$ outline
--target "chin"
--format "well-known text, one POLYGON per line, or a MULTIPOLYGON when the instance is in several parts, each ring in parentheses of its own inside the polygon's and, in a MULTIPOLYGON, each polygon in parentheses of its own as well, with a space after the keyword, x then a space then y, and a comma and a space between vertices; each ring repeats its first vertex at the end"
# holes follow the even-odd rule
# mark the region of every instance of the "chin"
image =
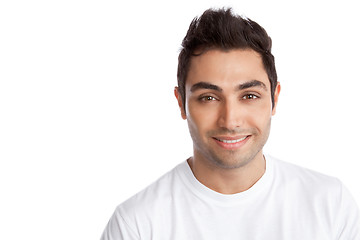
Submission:
POLYGON ((228 156, 214 157, 210 158, 211 160, 217 167, 225 169, 234 169, 241 168, 245 166, 249 163, 255 158, 251 156, 247 156, 241 155, 239 156, 228 156))
POLYGON ((232 169, 241 168, 247 165, 256 159, 262 157, 262 146, 261 148, 262 144, 261 145, 255 148, 251 149, 246 149, 248 150, 246 151, 231 151, 226 153, 221 154, 213 152, 211 158, 207 158, 210 160, 214 163, 219 167, 226 169, 232 169))

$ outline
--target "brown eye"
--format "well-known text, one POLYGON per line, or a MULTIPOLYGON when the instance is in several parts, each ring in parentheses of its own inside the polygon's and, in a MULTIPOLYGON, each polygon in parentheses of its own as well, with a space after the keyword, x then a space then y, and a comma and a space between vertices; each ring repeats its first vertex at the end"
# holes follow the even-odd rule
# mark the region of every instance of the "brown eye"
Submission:
POLYGON ((211 101, 215 101, 217 99, 215 97, 209 96, 202 96, 204 97, 200 97, 199 100, 202 101, 207 102, 211 101))
POLYGON ((243 95, 242 99, 249 100, 253 99, 257 99, 259 97, 253 94, 248 94, 244 96, 243 95))

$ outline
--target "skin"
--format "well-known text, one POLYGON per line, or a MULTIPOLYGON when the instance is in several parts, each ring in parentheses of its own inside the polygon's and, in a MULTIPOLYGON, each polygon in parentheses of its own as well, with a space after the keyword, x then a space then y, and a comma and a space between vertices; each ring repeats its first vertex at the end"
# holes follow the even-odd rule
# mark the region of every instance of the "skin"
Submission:
POLYGON ((185 86, 186 95, 185 110, 177 87, 175 93, 180 109, 182 118, 186 119, 193 142, 193 155, 188 162, 195 176, 201 183, 217 192, 225 194, 233 194, 247 190, 257 182, 265 172, 265 161, 262 150, 269 136, 272 117, 275 113, 280 91, 280 84, 277 85, 275 92, 275 103, 272 107, 270 87, 270 82, 263 66, 261 56, 253 50, 247 49, 238 49, 227 51, 213 49, 199 56, 192 57, 189 71, 185 86))

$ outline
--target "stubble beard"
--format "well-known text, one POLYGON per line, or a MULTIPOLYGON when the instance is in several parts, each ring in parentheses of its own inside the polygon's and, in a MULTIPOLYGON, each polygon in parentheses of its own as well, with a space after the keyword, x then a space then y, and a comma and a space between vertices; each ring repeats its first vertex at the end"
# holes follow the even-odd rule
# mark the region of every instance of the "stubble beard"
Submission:
POLYGON ((260 154, 262 155, 262 150, 268 139, 270 131, 271 123, 271 118, 266 127, 262 133, 255 129, 239 130, 227 130, 222 129, 216 131, 216 134, 214 134, 215 131, 209 131, 206 135, 208 140, 209 138, 211 142, 212 140, 210 136, 226 133, 241 134, 242 132, 251 133, 251 136, 247 143, 243 146, 247 149, 229 150, 224 150, 216 151, 220 148, 216 147, 211 147, 211 144, 206 144, 203 140, 199 139, 199 135, 190 129, 190 133, 193 140, 194 148, 194 158, 196 154, 196 156, 204 159, 202 160, 215 167, 226 170, 241 168, 247 165, 251 162, 260 154))

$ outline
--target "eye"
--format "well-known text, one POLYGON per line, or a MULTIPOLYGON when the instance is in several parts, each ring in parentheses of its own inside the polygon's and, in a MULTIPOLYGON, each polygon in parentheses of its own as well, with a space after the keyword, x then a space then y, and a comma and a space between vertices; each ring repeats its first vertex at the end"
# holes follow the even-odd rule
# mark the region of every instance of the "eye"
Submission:
POLYGON ((211 96, 203 96, 198 99, 203 102, 216 101, 217 99, 215 97, 211 96))
POLYGON ((247 94, 243 96, 242 99, 247 100, 256 99, 259 97, 254 94, 247 94))

